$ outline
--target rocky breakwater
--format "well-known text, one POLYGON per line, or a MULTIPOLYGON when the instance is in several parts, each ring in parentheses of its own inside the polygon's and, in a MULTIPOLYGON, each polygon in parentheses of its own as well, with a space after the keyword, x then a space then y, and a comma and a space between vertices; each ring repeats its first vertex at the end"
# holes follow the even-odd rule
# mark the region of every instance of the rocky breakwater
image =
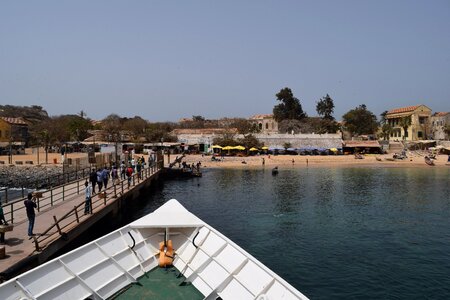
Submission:
POLYGON ((63 173, 63 168, 60 166, 44 166, 40 165, 36 166, 23 166, 7 165, 5 166, 0 166, 0 187, 17 188, 23 187, 32 189, 37 188, 46 188, 50 185, 58 185, 63 173))

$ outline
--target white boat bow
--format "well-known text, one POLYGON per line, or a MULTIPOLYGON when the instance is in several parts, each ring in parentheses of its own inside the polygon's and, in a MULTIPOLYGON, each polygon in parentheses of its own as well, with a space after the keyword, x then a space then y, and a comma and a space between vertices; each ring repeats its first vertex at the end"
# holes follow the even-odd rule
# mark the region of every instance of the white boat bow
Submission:
POLYGON ((304 295, 244 250, 216 230, 188 211, 177 201, 172 199, 153 212, 113 232, 16 277, 0 285, 0 299, 6 300, 19 299, 108 299, 139 279, 148 272, 158 267, 162 242, 170 240, 175 252, 172 265, 185 277, 184 281, 189 282, 207 299, 258 299, 262 300, 277 299, 308 299, 304 295))

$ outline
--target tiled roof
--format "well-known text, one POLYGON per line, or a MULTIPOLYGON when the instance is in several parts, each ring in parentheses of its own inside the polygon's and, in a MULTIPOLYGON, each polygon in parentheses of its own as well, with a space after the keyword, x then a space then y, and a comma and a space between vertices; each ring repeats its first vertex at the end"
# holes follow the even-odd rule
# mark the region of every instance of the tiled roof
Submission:
POLYGON ((8 123, 12 125, 29 125, 21 118, 4 117, 1 117, 1 119, 8 123))
POLYGON ((171 133, 175 135, 186 134, 215 134, 232 133, 236 133, 239 131, 235 128, 230 128, 226 129, 222 128, 204 128, 200 129, 174 129, 171 133))
POLYGON ((433 116, 443 117, 441 116, 446 116, 446 115, 450 113, 448 112, 437 112, 433 114, 435 115, 433 116))
POLYGON ((250 118, 251 119, 258 119, 273 118, 273 114, 257 114, 259 115, 255 115, 250 118))
POLYGON ((416 106, 411 106, 399 108, 393 109, 387 112, 389 113, 386 114, 404 113, 407 112, 411 112, 415 110, 422 105, 414 105, 416 106))

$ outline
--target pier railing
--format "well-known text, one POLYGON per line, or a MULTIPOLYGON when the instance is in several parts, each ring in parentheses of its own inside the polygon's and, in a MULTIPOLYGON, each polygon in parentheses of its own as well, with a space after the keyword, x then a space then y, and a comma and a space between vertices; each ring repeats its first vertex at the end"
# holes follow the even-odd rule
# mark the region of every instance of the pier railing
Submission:
MULTIPOLYGON (((66 238, 66 232, 75 227, 89 217, 89 214, 85 214, 85 201, 83 201, 75 206, 68 212, 59 218, 54 215, 53 218, 54 223, 38 236, 34 237, 33 241, 37 252, 43 249, 53 241, 59 237, 66 238)), ((126 191, 130 190, 136 185, 150 177, 160 169, 161 165, 159 164, 152 167, 146 168, 137 173, 133 174, 129 182, 128 179, 117 179, 106 189, 94 195, 91 199, 93 213, 98 212, 103 207, 110 203, 115 199, 123 195, 126 191)))
POLYGON ((36 180, 30 181, 26 181, 21 187, 13 188, 15 189, 6 187, 0 188, 0 193, 3 194, 2 201, 4 204, 15 201, 19 200, 23 200, 27 196, 28 190, 33 189, 39 190, 44 188, 55 187, 66 184, 78 179, 83 178, 89 175, 90 168, 83 168, 77 170, 40 178, 36 180), (14 194, 19 196, 13 197, 14 194))

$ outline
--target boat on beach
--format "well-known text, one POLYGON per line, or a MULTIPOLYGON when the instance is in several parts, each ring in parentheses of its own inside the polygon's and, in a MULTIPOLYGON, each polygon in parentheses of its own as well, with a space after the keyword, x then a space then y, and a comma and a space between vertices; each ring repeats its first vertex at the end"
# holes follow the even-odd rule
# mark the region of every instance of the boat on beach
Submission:
POLYGON ((13 299, 132 299, 138 298, 169 299, 305 299, 308 298, 248 253, 219 232, 187 210, 177 200, 172 199, 151 213, 113 232, 18 276, 0 285, 0 299, 8 300, 13 299))
POLYGON ((434 166, 435 164, 434 165, 434 160, 428 156, 425 156, 425 162, 427 165, 434 166))

